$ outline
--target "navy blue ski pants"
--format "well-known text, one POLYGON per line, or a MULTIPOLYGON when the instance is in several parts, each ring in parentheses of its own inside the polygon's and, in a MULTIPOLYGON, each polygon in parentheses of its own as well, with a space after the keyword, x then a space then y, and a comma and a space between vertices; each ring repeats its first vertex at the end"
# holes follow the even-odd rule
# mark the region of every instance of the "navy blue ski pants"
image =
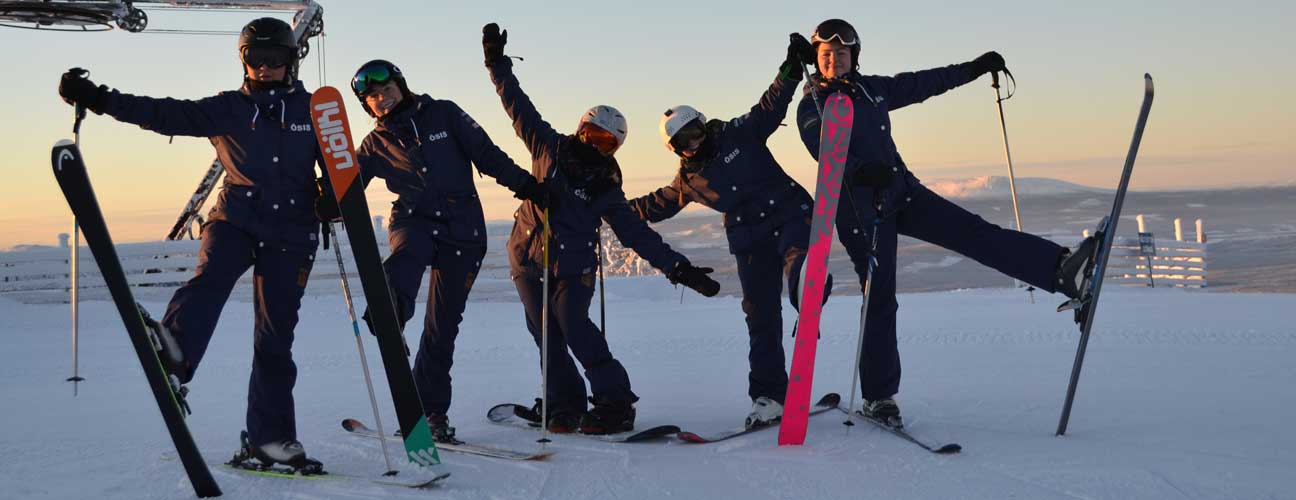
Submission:
MULTIPOLYGON (((864 330, 864 351, 860 363, 860 378, 863 398, 870 400, 885 399, 899 392, 901 366, 897 344, 896 315, 899 307, 896 297, 896 257, 898 233, 954 251, 986 266, 1051 293, 1055 291, 1054 276, 1063 247, 1041 237, 1000 227, 946 200, 920 184, 915 184, 906 201, 895 214, 886 214, 878 227, 877 263, 864 330)), ((876 212, 874 207, 856 204, 855 199, 867 204, 871 197, 863 187, 851 187, 841 197, 836 221, 838 234, 850 257, 863 289, 867 272, 871 242, 869 238, 876 212)))
POLYGON ((429 286, 423 328, 413 368, 413 373, 424 412, 445 415, 451 405, 452 393, 451 368, 453 364, 454 345, 469 295, 486 250, 484 246, 455 244, 446 239, 446 225, 419 216, 397 219, 389 229, 392 252, 384 264, 401 324, 405 324, 413 317, 424 271, 430 267, 428 280, 429 286))
POLYGON ((735 255, 738 275, 742 291, 742 309, 745 315, 749 338, 749 397, 753 400, 759 397, 765 397, 782 403, 786 395, 788 380, 783 343, 781 296, 784 289, 783 279, 787 280, 789 297, 797 293, 798 281, 805 258, 810 225, 802 219, 795 219, 786 223, 773 232, 772 238, 757 241, 744 253, 735 255))
MULTIPOLYGON (((636 402, 638 398, 631 389, 628 374, 623 366, 610 352, 606 337, 590 319, 589 310, 594 290, 594 273, 562 278, 551 277, 549 295, 549 358, 547 396, 551 408, 562 408, 583 411, 587 408, 587 402, 585 382, 572 359, 573 354, 583 368, 594 397, 607 400, 636 402)), ((513 279, 525 311, 526 325, 538 347, 542 346, 542 329, 543 284, 539 273, 535 275, 516 273, 513 279)))
POLYGON ((288 251, 261 246, 250 234, 222 220, 205 224, 194 276, 176 291, 161 322, 177 337, 188 366, 187 373, 180 374, 183 383, 192 379, 212 337, 223 307, 237 281, 249 268, 253 268, 254 353, 249 384, 246 424, 251 445, 297 438, 293 393, 297 371, 291 352, 298 313, 315 254, 288 251))

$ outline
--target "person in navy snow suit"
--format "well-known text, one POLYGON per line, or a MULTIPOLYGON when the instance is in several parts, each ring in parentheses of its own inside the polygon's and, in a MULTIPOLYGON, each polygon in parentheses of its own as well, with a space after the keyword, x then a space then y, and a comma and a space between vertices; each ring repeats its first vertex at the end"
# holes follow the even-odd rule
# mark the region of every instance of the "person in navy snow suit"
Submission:
POLYGON ((237 45, 245 73, 242 88, 195 101, 130 95, 96 85, 69 70, 60 84, 60 95, 97 113, 165 135, 208 137, 225 169, 226 179, 204 226, 194 276, 177 289, 162 320, 164 343, 179 350, 165 349, 162 354, 173 376, 181 383, 190 382, 200 364, 224 306, 238 280, 250 267, 253 271, 254 349, 246 418, 245 450, 264 463, 281 463, 296 467, 319 467, 319 462, 309 458, 297 438, 293 393, 297 372, 291 351, 301 300, 312 268, 320 224, 312 209, 318 195, 314 166, 321 160, 309 113, 310 94, 296 78, 297 42, 288 23, 272 18, 260 18, 244 26, 237 45))
POLYGON ((492 81, 517 134, 532 154, 532 173, 553 187, 552 195, 542 201, 525 201, 517 211, 508 246, 512 277, 526 311, 526 324, 538 347, 542 344, 543 279, 548 273, 550 308, 547 399, 550 431, 569 432, 576 429, 589 434, 607 434, 632 430, 637 399, 624 368, 610 353, 606 339, 589 317, 597 261, 598 229, 605 220, 623 244, 666 273, 672 282, 683 284, 709 297, 717 294, 720 286, 708 276, 712 269, 693 267, 686 257, 673 250, 632 211, 621 188, 621 170, 613 155, 625 140, 626 122, 619 112, 608 106, 594 106, 582 116, 575 135, 563 135, 544 121, 512 72, 512 61, 502 54, 508 35, 491 22, 482 29, 485 60, 492 81), (577 358, 590 382, 592 409, 587 412, 585 385, 567 350, 577 358))
POLYGON ((400 69, 386 60, 373 60, 360 67, 352 81, 352 89, 366 111, 377 120, 376 128, 365 137, 356 153, 365 185, 375 176, 384 179, 389 190, 398 195, 391 212, 389 230, 391 254, 383 263, 402 324, 412 319, 424 269, 430 268, 425 318, 413 370, 420 398, 435 440, 447 443, 457 442, 447 419, 452 393, 450 373, 456 339, 466 303, 488 246, 483 209, 473 180, 473 166, 522 197, 536 199, 546 193, 531 174, 517 165, 494 144, 486 132, 454 102, 411 93, 400 69))
POLYGON ((725 214, 723 220, 731 254, 735 255, 749 337, 749 394, 754 406, 745 423, 748 427, 771 424, 781 418, 788 382, 782 338, 781 277, 787 280, 790 301, 797 306, 800 271, 805 259, 813 201, 808 192, 785 172, 769 150, 765 142, 779 128, 805 70, 800 61, 813 55, 811 44, 799 34, 791 34, 787 55, 773 83, 747 114, 727 121, 709 120, 692 106, 678 106, 667 110, 661 121, 660 131, 667 148, 681 156, 678 174, 668 185, 629 202, 631 206, 645 221, 659 222, 674 216, 693 201, 725 214))
POLYGON ((970 82, 987 73, 1005 70, 1004 58, 991 51, 970 62, 891 76, 862 75, 858 71, 860 40, 855 30, 847 22, 834 18, 818 25, 813 36, 818 71, 798 106, 797 123, 803 142, 812 156, 818 158, 821 121, 819 107, 834 92, 844 92, 854 103, 854 117, 836 223, 838 236, 851 259, 862 286, 868 277, 869 257, 876 258, 859 372, 865 413, 900 427, 902 420, 893 395, 898 394, 901 370, 896 340, 896 252, 899 233, 944 247, 1050 293, 1061 292, 1072 298, 1078 295, 1079 270, 1090 256, 1091 240, 1075 252, 1038 236, 1002 228, 950 202, 928 189, 911 173, 899 155, 892 136, 889 112, 927 99, 970 82))

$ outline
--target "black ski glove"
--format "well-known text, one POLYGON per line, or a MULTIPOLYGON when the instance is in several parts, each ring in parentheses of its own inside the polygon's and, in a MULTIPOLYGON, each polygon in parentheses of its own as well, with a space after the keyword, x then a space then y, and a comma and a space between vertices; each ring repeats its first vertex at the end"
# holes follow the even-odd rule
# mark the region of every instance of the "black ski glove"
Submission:
POLYGON ((677 264, 675 268, 667 275, 672 284, 682 284, 707 297, 714 297, 720 290, 720 284, 708 276, 714 269, 707 267, 695 267, 685 260, 677 264))
POLYGON ((499 27, 496 23, 489 23, 483 27, 483 33, 482 42, 485 58, 485 64, 489 66, 504 59, 503 51, 507 41, 507 30, 501 31, 499 27))
POLYGON ((556 188, 551 184, 541 181, 536 181, 532 178, 525 184, 518 189, 514 196, 519 199, 523 200, 530 201, 542 210, 549 208, 557 209, 559 204, 560 194, 556 188))
POLYGON ((316 180, 318 195, 314 204, 314 212, 318 220, 322 222, 333 222, 341 219, 340 209, 330 185, 321 177, 316 180))
POLYGON ((788 80, 799 81, 803 78, 805 64, 812 64, 815 60, 815 53, 810 42, 798 33, 793 33, 789 35, 789 44, 787 50, 787 55, 784 63, 780 68, 780 77, 788 80))
POLYGON ((67 104, 82 106, 102 115, 101 107, 104 103, 108 90, 106 86, 96 86, 87 76, 89 72, 81 68, 72 68, 63 74, 58 89, 59 94, 67 104))
POLYGON ((974 79, 975 78, 990 72, 1001 72, 1006 70, 1006 64, 1004 58, 996 52, 990 51, 971 61, 974 79))

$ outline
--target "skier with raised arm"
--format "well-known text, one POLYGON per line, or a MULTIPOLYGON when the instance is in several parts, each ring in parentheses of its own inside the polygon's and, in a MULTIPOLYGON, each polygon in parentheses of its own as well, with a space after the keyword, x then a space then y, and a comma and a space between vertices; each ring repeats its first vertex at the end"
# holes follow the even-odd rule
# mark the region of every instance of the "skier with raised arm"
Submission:
POLYGON ((798 107, 797 122, 802 140, 812 156, 818 157, 821 118, 817 107, 831 94, 841 91, 854 102, 853 126, 842 184, 842 205, 836 216, 837 233, 851 259, 862 287, 867 278, 873 280, 863 333, 864 347, 859 369, 865 415, 895 427, 903 426, 899 408, 893 396, 899 392, 901 368, 896 339, 896 262, 897 236, 902 234, 944 247, 1050 293, 1060 292, 1071 298, 1078 297, 1082 271, 1094 252, 1094 239, 1086 239, 1075 252, 1038 236, 1002 228, 954 204, 928 189, 912 174, 900 156, 892 136, 889 112, 927 99, 1005 68, 1005 61, 997 52, 988 52, 969 62, 891 76, 864 75, 858 72, 861 46, 858 34, 848 22, 833 18, 818 25, 812 37, 817 69, 798 107), (873 276, 867 277, 871 252, 878 263, 873 276), (870 241, 875 228, 877 241, 870 241))
POLYGON ((483 27, 483 46, 487 69, 517 134, 532 154, 532 173, 553 189, 553 195, 541 202, 525 201, 518 210, 508 246, 512 277, 526 311, 527 326, 538 346, 542 344, 543 277, 551 279, 548 299, 551 303, 548 395, 550 431, 609 435, 633 429, 637 399, 625 369, 610 353, 606 338, 588 316, 594 289, 594 273, 598 264, 595 246, 599 244, 598 228, 605 220, 623 244, 638 253, 670 279, 709 297, 718 294, 719 284, 708 276, 714 270, 693 266, 686 257, 672 249, 631 210, 622 191, 621 169, 613 155, 624 142, 627 131, 625 118, 612 106, 595 106, 582 115, 574 134, 561 134, 544 121, 512 72, 512 61, 503 55, 508 33, 492 23, 483 27), (585 383, 567 351, 582 365, 590 384, 592 410, 587 410, 585 383), (543 260, 548 246, 549 262, 543 260))

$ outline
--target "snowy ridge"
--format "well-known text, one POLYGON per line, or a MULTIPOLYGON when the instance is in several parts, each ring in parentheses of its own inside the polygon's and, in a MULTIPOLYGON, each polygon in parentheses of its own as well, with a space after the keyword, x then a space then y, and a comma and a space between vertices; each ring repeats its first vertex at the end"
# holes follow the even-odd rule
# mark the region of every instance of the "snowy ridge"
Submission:
MULTIPOLYGON (((980 176, 982 177, 951 179, 939 179, 923 182, 927 187, 944 197, 952 199, 1011 199, 1010 183, 1006 176, 980 176)), ((1103 193, 1111 191, 1055 179, 1045 178, 1018 177, 1015 183, 1018 196, 1049 196, 1082 193, 1103 193)))

